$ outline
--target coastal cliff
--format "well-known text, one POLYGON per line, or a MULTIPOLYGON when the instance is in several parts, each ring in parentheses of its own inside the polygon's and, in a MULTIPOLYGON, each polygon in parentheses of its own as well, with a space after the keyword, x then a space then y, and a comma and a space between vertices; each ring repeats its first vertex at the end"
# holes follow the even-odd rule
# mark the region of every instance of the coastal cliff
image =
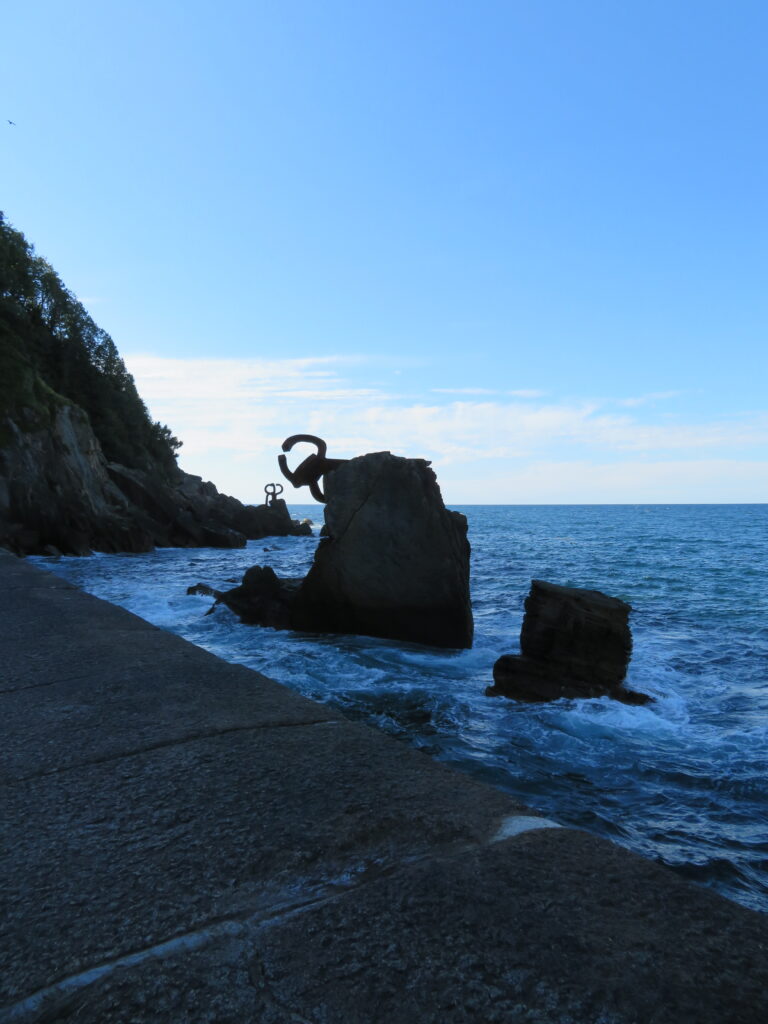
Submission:
POLYGON ((284 502, 279 501, 270 506, 246 506, 236 499, 219 493, 214 485, 177 469, 174 473, 138 469, 107 461, 86 413, 77 406, 62 402, 50 410, 50 417, 26 428, 7 413, 1 418, 0 477, 0 545, 20 555, 50 553, 85 555, 93 551, 148 551, 156 547, 243 547, 248 539, 309 532, 309 527, 292 520, 284 502))
POLYGON ((47 553, 84 555, 93 551, 147 551, 156 546, 244 546, 247 539, 306 532, 309 528, 291 519, 284 502, 252 507, 219 493, 214 485, 180 470, 175 459, 181 443, 165 425, 153 422, 110 336, 97 325, 52 269, 0 214, 0 545, 20 555, 47 553))

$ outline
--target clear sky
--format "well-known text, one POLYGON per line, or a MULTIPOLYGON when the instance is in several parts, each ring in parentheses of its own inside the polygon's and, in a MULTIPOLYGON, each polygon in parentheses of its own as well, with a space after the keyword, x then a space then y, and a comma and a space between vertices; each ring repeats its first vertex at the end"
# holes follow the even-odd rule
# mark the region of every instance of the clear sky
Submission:
POLYGON ((244 500, 262 500, 264 483, 280 478, 275 459, 283 437, 296 432, 320 433, 338 458, 378 449, 432 459, 447 502, 768 502, 768 3, 739 0, 434 0, 177 0, 38 0, 4 6, 0 71, 0 206, 112 336, 152 413, 184 441, 180 464, 244 500))

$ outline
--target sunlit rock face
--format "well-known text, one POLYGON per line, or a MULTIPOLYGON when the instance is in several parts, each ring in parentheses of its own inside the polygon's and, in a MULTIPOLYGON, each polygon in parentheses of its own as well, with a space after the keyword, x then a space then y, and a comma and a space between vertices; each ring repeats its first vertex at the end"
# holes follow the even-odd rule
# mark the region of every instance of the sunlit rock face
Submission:
POLYGON ((435 475, 426 460, 401 458, 386 452, 368 454, 345 462, 326 477, 326 536, 320 541, 312 568, 299 589, 290 613, 293 628, 325 632, 344 632, 398 639, 443 647, 460 648, 471 647, 473 632, 469 587, 470 550, 465 516, 445 509, 435 475))
POLYGON ((650 700, 649 696, 626 689, 623 685, 632 650, 632 639, 629 624, 630 606, 621 600, 593 590, 565 587, 535 579, 525 603, 525 614, 520 639, 521 655, 505 655, 498 659, 493 670, 494 686, 485 691, 491 696, 500 695, 524 701, 544 701, 565 698, 609 696, 627 703, 642 704, 650 700))

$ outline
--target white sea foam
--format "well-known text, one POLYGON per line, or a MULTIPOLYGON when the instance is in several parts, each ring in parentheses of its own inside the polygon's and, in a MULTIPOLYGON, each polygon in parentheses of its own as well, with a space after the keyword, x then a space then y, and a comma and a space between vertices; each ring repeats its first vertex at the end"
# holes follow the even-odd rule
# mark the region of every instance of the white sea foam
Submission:
MULTIPOLYGON (((765 627, 762 586, 768 575, 768 507, 525 507, 467 508, 472 547, 476 637, 472 651, 452 652, 368 638, 319 637, 245 627, 224 606, 207 616, 212 599, 186 595, 187 586, 201 581, 217 588, 235 584, 252 564, 271 564, 281 576, 302 576, 310 565, 317 537, 255 540, 242 550, 163 550, 150 554, 38 560, 71 581, 225 657, 254 668, 399 735, 466 770, 476 772, 556 820, 599 831, 646 853, 679 863, 703 864, 701 878, 750 905, 768 908, 766 792, 768 736, 768 631, 765 627), (524 600, 532 578, 602 590, 632 603, 634 650, 626 685, 654 696, 654 704, 634 708, 604 699, 529 705, 483 696, 497 656, 517 650, 524 600)), ((323 517, 312 510, 318 533, 323 517)))

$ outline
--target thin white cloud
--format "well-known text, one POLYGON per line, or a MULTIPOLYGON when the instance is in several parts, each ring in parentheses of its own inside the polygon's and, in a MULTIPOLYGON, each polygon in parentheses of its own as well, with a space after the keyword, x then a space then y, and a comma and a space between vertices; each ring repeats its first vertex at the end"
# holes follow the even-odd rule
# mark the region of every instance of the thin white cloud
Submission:
MULTIPOLYGON (((685 421, 681 415, 653 417, 652 404, 640 413, 631 405, 616 413, 616 402, 587 400, 540 401, 531 393, 501 396, 472 389, 437 389, 433 402, 359 383, 359 360, 355 361, 356 381, 347 379, 353 364, 343 358, 324 356, 303 359, 189 360, 137 355, 124 359, 154 417, 166 423, 183 442, 181 466, 212 480, 222 489, 253 501, 252 486, 275 477, 277 453, 284 438, 295 433, 315 433, 327 439, 331 456, 344 458, 379 449, 432 460, 440 478, 459 488, 482 485, 486 501, 515 500, 502 495, 504 480, 517 475, 523 488, 532 486, 528 466, 550 466, 554 475, 547 487, 538 486, 536 500, 563 500, 587 500, 585 487, 594 486, 596 495, 610 492, 598 482, 616 476, 611 493, 627 493, 627 500, 658 500, 638 497, 652 475, 676 494, 688 479, 691 487, 705 487, 704 460, 724 481, 730 478, 723 467, 763 457, 768 447, 768 413, 758 412, 731 419, 711 417, 705 422, 685 421), (680 469, 678 488, 673 471, 658 467, 698 465, 692 476, 680 469), (618 488, 621 471, 604 467, 625 465, 625 484, 618 488), (455 401, 440 401, 440 396, 454 394, 455 401)), ((712 497, 708 500, 759 500, 747 498, 712 497)), ((456 500, 471 500, 459 493, 456 500)))
POLYGON ((381 400, 387 397, 379 389, 365 388, 339 388, 317 389, 279 389, 275 388, 264 392, 274 397, 295 400, 330 401, 357 399, 374 399, 381 400))
POLYGON ((340 357, 315 357, 299 359, 178 359, 141 354, 125 356, 125 362, 129 370, 142 385, 139 389, 148 401, 174 399, 181 394, 189 398, 254 400, 278 391, 283 392, 297 386, 305 387, 308 380, 335 383, 340 381, 337 368, 345 362, 340 357))
POLYGON ((229 393, 240 396, 248 394, 252 391, 277 390, 309 381, 327 383, 346 381, 350 370, 364 365, 377 370, 381 361, 375 357, 368 360, 360 356, 315 356, 299 358, 178 358, 158 356, 146 353, 130 353, 123 357, 130 372, 157 393, 174 394, 178 386, 190 387, 194 390, 209 392, 223 388, 229 393))
POLYGON ((649 404, 657 401, 670 399, 680 396, 682 391, 672 391, 656 392, 634 397, 617 400, 618 405, 629 408, 634 408, 649 404))
POLYGON ((485 388, 469 387, 467 388, 431 388, 429 392, 439 394, 466 395, 494 395, 500 393, 495 390, 485 388))

